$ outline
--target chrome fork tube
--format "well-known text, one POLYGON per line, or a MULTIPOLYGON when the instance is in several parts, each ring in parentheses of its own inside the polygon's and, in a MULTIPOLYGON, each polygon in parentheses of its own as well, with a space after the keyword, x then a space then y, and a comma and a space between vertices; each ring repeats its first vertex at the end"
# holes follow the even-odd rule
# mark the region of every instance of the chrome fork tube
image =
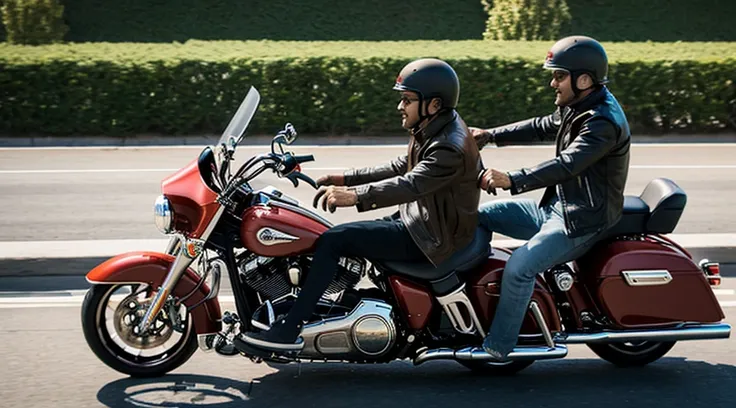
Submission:
MULTIPOLYGON (((151 304, 148 308, 142 320, 138 326, 139 334, 144 334, 154 319, 161 310, 168 297, 186 269, 189 267, 196 257, 190 257, 187 251, 180 249, 163 283, 157 292, 151 304)), ((178 240, 183 248, 183 238, 179 236, 178 240)), ((170 241, 169 247, 176 247, 170 241)), ((172 242, 177 241, 172 238, 172 242)))

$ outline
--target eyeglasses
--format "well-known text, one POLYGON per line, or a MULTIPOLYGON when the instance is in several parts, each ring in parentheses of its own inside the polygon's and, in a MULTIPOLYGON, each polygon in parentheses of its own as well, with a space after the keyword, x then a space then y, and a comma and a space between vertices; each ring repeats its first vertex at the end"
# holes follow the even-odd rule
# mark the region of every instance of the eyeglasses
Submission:
POLYGON ((558 82, 562 82, 563 81, 569 76, 569 72, 560 70, 554 70, 552 74, 554 80, 558 82))
POLYGON ((402 96, 400 99, 400 103, 402 103, 406 106, 410 105, 412 102, 419 101, 419 99, 417 98, 410 98, 406 96, 402 96))

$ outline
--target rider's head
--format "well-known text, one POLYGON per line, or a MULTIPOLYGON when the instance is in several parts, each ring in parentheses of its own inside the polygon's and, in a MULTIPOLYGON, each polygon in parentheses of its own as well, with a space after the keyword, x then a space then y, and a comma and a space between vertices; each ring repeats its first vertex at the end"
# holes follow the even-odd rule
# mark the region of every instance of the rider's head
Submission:
POLYGON ((557 92, 555 104, 559 106, 567 106, 580 100, 597 88, 608 82, 608 60, 605 50, 599 42, 589 37, 583 36, 571 36, 562 39, 555 43, 548 53, 543 67, 553 71, 553 78, 550 84, 557 92))
POLYGON ((436 59, 419 59, 408 64, 402 69, 397 78, 393 89, 401 92, 401 99, 397 108, 402 114, 402 128, 412 129, 426 119, 431 117, 443 110, 456 108, 459 97, 459 79, 451 66, 443 61, 436 59))

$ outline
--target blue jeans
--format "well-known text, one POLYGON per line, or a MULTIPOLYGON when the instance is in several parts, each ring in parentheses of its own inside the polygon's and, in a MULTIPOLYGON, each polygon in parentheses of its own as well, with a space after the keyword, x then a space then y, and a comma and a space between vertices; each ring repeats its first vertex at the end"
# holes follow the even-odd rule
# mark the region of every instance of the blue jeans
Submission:
POLYGON ((514 251, 507 263, 503 274, 500 300, 487 338, 483 347, 494 351, 496 355, 505 357, 512 351, 517 342, 520 331, 533 291, 537 275, 556 265, 568 262, 584 254, 596 241, 596 233, 573 238, 567 236, 561 205, 555 198, 547 205, 541 208, 532 199, 510 199, 493 201, 482 206, 479 211, 479 223, 489 231, 499 233, 515 239, 528 240, 525 244, 514 251))

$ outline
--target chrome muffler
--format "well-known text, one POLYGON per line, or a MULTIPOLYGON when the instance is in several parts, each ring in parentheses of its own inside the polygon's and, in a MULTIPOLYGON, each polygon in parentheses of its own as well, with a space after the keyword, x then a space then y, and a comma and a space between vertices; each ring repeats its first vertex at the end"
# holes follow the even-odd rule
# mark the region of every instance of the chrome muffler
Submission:
MULTIPOLYGON (((476 347, 469 347, 458 350, 454 350, 446 348, 427 350, 420 353, 414 358, 414 364, 418 365, 431 360, 484 361, 493 361, 494 357, 485 352, 482 348, 476 347)), ((558 345, 551 348, 547 347, 517 347, 507 356, 508 360, 514 361, 523 360, 539 360, 564 358, 567 354, 567 347, 558 345)))
POLYGON ((684 325, 680 328, 668 329, 660 329, 636 331, 608 331, 592 333, 555 334, 554 339, 554 343, 567 344, 608 343, 646 341, 672 341, 695 340, 718 339, 725 339, 730 337, 731 325, 723 323, 716 324, 706 324, 684 325))

